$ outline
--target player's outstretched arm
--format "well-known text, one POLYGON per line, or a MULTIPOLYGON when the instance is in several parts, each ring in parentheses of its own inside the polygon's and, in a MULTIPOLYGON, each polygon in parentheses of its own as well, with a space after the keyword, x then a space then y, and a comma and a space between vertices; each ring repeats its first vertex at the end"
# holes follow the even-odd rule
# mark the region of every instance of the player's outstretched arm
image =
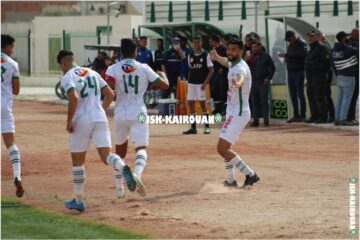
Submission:
POLYGON ((102 90, 102 95, 103 93, 104 97, 102 104, 103 109, 105 110, 109 107, 113 100, 115 96, 114 92, 113 92, 109 86, 104 86, 102 90))
POLYGON ((209 51, 211 52, 209 53, 212 60, 215 61, 219 62, 221 65, 227 68, 228 68, 228 59, 224 57, 219 56, 216 51, 217 50, 212 49, 214 50, 209 51))
POLYGON ((244 75, 239 73, 239 74, 236 75, 236 83, 235 87, 239 89, 243 84, 245 80, 245 79, 244 75))
POLYGON ((69 99, 68 108, 67 123, 66 130, 70 133, 72 133, 74 130, 72 124, 72 120, 75 114, 77 108, 78 100, 78 96, 75 90, 76 89, 71 89, 73 90, 69 90, 67 94, 68 94, 69 99))
POLYGON ((157 81, 151 85, 151 88, 154 89, 160 89, 165 90, 169 88, 169 82, 167 78, 165 73, 160 71, 157 71, 157 72, 160 77, 160 81, 157 81))

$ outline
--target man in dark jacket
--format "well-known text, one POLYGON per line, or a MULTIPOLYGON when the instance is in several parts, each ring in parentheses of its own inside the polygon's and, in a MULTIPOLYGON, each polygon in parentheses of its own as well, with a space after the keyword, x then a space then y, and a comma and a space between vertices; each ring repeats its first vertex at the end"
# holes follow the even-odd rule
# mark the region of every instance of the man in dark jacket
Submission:
POLYGON ((263 51, 261 42, 257 41, 251 44, 252 51, 251 56, 249 61, 249 65, 252 77, 252 84, 250 96, 252 98, 253 106, 254 113, 253 114, 254 122, 250 125, 253 127, 258 127, 260 115, 264 118, 264 124, 266 127, 269 126, 269 115, 268 94, 270 81, 275 73, 275 67, 274 63, 269 54, 263 51), (263 110, 261 115, 260 110, 263 110))
POLYGON ((311 115, 310 119, 305 122, 309 123, 327 123, 327 109, 326 93, 327 75, 330 69, 331 65, 330 58, 330 54, 326 47, 320 44, 318 40, 318 34, 314 30, 310 30, 307 34, 307 39, 310 45, 310 49, 307 55, 305 63, 305 71, 307 80, 307 84, 306 88, 311 115))
MULTIPOLYGON (((215 108, 213 111, 214 114, 218 113, 225 114, 225 104, 227 100, 228 83, 227 78, 227 74, 228 70, 220 64, 218 62, 214 62, 214 74, 210 82, 211 95, 214 101, 215 108)), ((216 50, 217 54, 222 57, 226 57, 227 46, 221 44, 220 38, 215 34, 210 40, 210 46, 216 50)))
POLYGON ((289 43, 287 53, 285 54, 281 53, 277 55, 280 57, 284 57, 288 73, 288 85, 292 104, 293 108, 293 117, 287 121, 288 123, 295 122, 301 122, 305 121, 306 111, 306 102, 304 92, 304 85, 305 75, 304 70, 305 64, 305 60, 307 53, 307 49, 305 43, 298 38, 293 31, 287 31, 285 35, 285 40, 289 43), (299 110, 299 101, 300 103, 300 113, 299 110))
MULTIPOLYGON (((356 119, 356 105, 359 95, 359 62, 356 69, 355 78, 355 87, 353 95, 351 101, 348 114, 348 121, 352 122, 354 125, 358 125, 359 123, 356 119)), ((350 40, 350 45, 355 48, 359 49, 359 30, 360 29, 356 28, 352 30, 350 40)))
POLYGON ((346 44, 347 39, 347 35, 344 31, 337 33, 336 38, 338 42, 335 45, 331 52, 331 55, 336 73, 337 79, 337 97, 335 111, 335 125, 350 126, 354 124, 347 121, 347 117, 350 104, 353 94, 355 86, 355 76, 357 69, 359 53, 358 55, 358 49, 352 47, 346 44))
POLYGON ((148 65, 152 68, 154 67, 153 60, 153 58, 151 50, 147 48, 148 41, 146 36, 141 36, 139 42, 139 46, 137 49, 137 61, 141 63, 144 63, 148 65))
POLYGON ((163 39, 159 38, 158 40, 157 38, 157 50, 155 52, 154 70, 155 71, 163 71, 162 67, 161 66, 163 65, 164 47, 164 43, 163 39))

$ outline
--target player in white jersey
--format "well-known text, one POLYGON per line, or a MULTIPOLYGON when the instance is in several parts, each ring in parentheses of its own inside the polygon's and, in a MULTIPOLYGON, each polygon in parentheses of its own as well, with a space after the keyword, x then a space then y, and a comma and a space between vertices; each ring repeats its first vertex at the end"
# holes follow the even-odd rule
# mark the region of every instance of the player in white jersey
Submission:
POLYGON ((146 196, 146 190, 141 180, 141 176, 147 161, 147 154, 146 149, 149 143, 149 136, 148 125, 146 122, 147 110, 144 101, 144 95, 149 85, 153 88, 163 89, 167 89, 169 85, 165 74, 162 72, 155 73, 147 64, 143 64, 135 60, 137 55, 136 44, 132 39, 122 39, 121 44, 121 52, 125 59, 109 67, 106 73, 106 80, 110 87, 115 89, 116 101, 114 112, 115 134, 116 153, 123 159, 126 157, 129 136, 135 145, 135 151, 136 151, 134 172, 131 174, 126 174, 125 170, 131 173, 130 169, 127 167, 124 168, 124 177, 127 182, 131 182, 133 178, 136 183, 137 192, 142 196, 146 196))
POLYGON ((224 181, 224 185, 228 187, 238 187, 235 177, 234 167, 238 168, 240 172, 246 175, 246 178, 243 186, 250 186, 257 182, 260 179, 257 175, 230 147, 238 140, 241 133, 246 126, 250 119, 249 97, 251 86, 251 74, 248 66, 245 61, 241 58, 243 49, 243 42, 234 39, 229 42, 229 46, 227 50, 227 58, 221 57, 213 50, 210 52, 212 59, 218 61, 220 64, 229 68, 228 75, 228 80, 229 86, 227 99, 226 120, 221 130, 220 136, 217 147, 217 151, 225 160, 225 168, 227 172, 227 180, 224 181))
POLYGON ((10 57, 13 52, 14 45, 15 39, 8 35, 1 35, 1 96, 1 131, 4 142, 7 148, 10 160, 12 164, 13 171, 14 177, 14 182, 16 189, 16 195, 19 197, 23 197, 24 191, 21 180, 21 170, 20 153, 18 148, 15 143, 15 129, 14 118, 12 110, 13 99, 13 95, 19 95, 20 86, 19 75, 20 77, 18 64, 10 57))
MULTIPOLYGON (((80 212, 85 211, 85 205, 83 201, 85 174, 85 170, 84 166, 86 153, 91 140, 95 143, 101 160, 106 164, 113 167, 114 171, 117 194, 119 198, 124 197, 124 190, 122 176, 125 165, 122 159, 117 155, 110 152, 111 148, 111 137, 108 122, 105 111, 114 99, 114 93, 98 73, 88 68, 84 68, 76 65, 72 51, 61 50, 57 56, 57 60, 64 74, 61 80, 61 84, 67 93, 69 97, 67 120, 66 130, 70 133, 70 146, 73 168, 72 168, 74 192, 75 198, 65 202, 65 207, 69 209, 74 209, 80 212), (101 103, 101 94, 104 94, 104 99, 101 103)), ((131 181, 130 185, 136 184, 131 181)))

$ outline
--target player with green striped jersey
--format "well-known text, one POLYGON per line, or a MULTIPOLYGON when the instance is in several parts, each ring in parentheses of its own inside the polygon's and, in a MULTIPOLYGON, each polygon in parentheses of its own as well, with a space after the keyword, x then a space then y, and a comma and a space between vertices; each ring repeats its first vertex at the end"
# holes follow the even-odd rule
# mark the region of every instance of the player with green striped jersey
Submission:
POLYGON ((225 159, 225 167, 227 174, 227 180, 224 181, 224 185, 228 187, 238 187, 235 177, 234 167, 239 169, 246 177, 243 187, 250 186, 257 182, 260 179, 257 175, 230 147, 238 140, 241 133, 249 121, 251 116, 249 105, 249 98, 251 86, 251 73, 248 66, 245 61, 241 58, 243 49, 243 42, 234 39, 229 42, 229 46, 227 50, 227 58, 221 57, 213 49, 210 53, 212 59, 219 62, 222 65, 229 68, 228 76, 229 88, 227 98, 226 120, 221 130, 220 136, 217 147, 217 151, 225 159))
MULTIPOLYGON (((125 195, 122 176, 126 167, 124 162, 118 155, 111 153, 111 138, 109 126, 105 111, 110 105, 114 98, 114 93, 98 73, 88 68, 84 68, 76 65, 72 51, 61 50, 57 57, 59 65, 64 74, 61 80, 61 84, 67 93, 69 98, 66 129, 70 135, 70 148, 73 168, 72 172, 74 192, 74 199, 65 202, 65 208, 72 209, 82 212, 85 210, 84 196, 85 172, 85 158, 91 139, 96 146, 100 157, 103 162, 113 168, 114 172, 117 196, 122 199, 125 195), (101 101, 101 94, 105 95, 103 101, 101 101)), ((135 181, 126 184, 134 185, 135 181)))
MULTIPOLYGON (((130 138, 134 144, 136 153, 135 158, 135 166, 134 171, 127 174, 124 173, 124 178, 130 180, 134 179, 136 183, 136 190, 142 196, 146 195, 145 187, 141 180, 142 173, 147 162, 147 154, 146 149, 149 144, 149 134, 148 125, 146 121, 147 111, 144 101, 144 95, 149 86, 152 88, 166 89, 170 86, 164 72, 154 72, 147 64, 143 64, 135 60, 137 55, 137 48, 135 42, 131 39, 121 39, 121 52, 124 58, 123 60, 109 67, 106 73, 106 82, 115 90, 116 98, 116 102, 114 112, 115 138, 116 152, 123 160, 127 154, 128 140, 130 138)), ((128 173, 130 169, 126 168, 128 173)))

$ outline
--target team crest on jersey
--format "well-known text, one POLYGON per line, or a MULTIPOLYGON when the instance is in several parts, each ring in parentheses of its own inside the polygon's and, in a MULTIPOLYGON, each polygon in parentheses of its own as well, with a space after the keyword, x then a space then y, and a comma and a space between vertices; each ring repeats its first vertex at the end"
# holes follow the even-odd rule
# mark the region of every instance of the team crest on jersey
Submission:
POLYGON ((131 73, 135 71, 136 69, 137 68, 133 66, 128 64, 123 64, 122 66, 122 70, 126 73, 131 73))
POLYGON ((190 62, 193 63, 194 61, 194 59, 192 58, 190 58, 190 62))
POLYGON ((201 57, 200 62, 203 62, 203 59, 201 57))
POLYGON ((84 68, 79 68, 81 69, 77 69, 74 71, 76 75, 81 76, 79 77, 84 77, 86 74, 87 76, 88 70, 84 68))
POLYGON ((1 58, 1 63, 7 62, 6 58, 1 58))

